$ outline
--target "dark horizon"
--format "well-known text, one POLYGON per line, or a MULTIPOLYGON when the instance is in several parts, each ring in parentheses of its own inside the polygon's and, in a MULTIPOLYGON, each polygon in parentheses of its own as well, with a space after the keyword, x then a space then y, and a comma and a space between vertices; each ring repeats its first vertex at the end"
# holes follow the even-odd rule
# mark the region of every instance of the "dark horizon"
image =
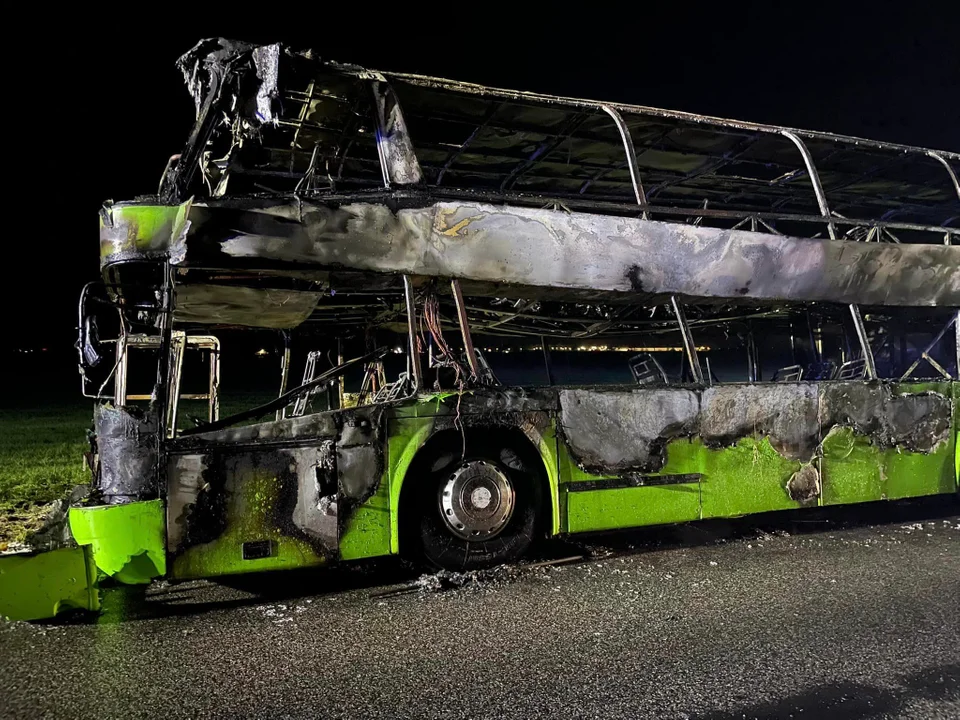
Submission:
POLYGON ((155 192, 167 157, 180 151, 193 121, 193 104, 174 62, 201 38, 218 35, 264 43, 278 41, 316 49, 326 58, 377 69, 419 73, 508 88, 645 105, 949 150, 960 151, 960 63, 947 21, 912 20, 893 7, 874 7, 869 17, 838 6, 826 21, 815 13, 799 14, 790 24, 770 23, 762 11, 715 9, 689 18, 666 14, 638 22, 610 13, 568 19, 558 27, 543 27, 541 17, 493 12, 466 20, 427 18, 408 30, 382 18, 358 18, 324 11, 277 23, 202 23, 163 31, 162 37, 113 33, 105 42, 70 38, 61 43, 63 98, 36 118, 29 136, 45 139, 29 162, 39 187, 49 191, 28 196, 31 219, 22 218, 25 240, 16 241, 5 285, 8 333, 3 348, 32 347, 69 348, 73 341, 77 295, 84 282, 98 279, 96 214, 104 199, 121 200, 155 192))

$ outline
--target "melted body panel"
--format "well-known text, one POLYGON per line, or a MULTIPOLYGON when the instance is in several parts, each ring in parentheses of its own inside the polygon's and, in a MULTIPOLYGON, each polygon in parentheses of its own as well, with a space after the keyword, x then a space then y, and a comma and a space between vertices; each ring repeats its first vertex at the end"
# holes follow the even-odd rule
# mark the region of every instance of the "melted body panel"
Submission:
POLYGON ((96 410, 94 421, 96 430, 99 456, 97 479, 97 489, 108 503, 122 503, 156 497, 159 491, 157 472, 159 432, 159 419, 154 409, 143 411, 138 408, 117 408, 101 405, 96 410))
POLYGON ((803 383, 798 384, 723 386, 701 390, 595 390, 588 393, 561 393, 564 444, 560 446, 566 495, 565 531, 577 532, 796 508, 812 505, 844 503, 948 493, 957 489, 955 415, 951 383, 890 384, 886 383, 803 383), (676 396, 685 400, 691 395, 699 400, 694 412, 684 411, 682 423, 676 423, 676 396), (631 487, 622 487, 621 479, 637 473, 649 473, 631 487), (589 485, 587 492, 575 492, 579 483, 589 485), (664 430, 651 440, 650 427, 664 430), (598 489, 602 480, 609 481, 609 490, 598 489), (662 402, 672 392, 673 403, 662 402))
POLYGON ((120 505, 75 507, 70 510, 69 521, 72 534, 77 543, 82 546, 89 546, 96 568, 105 575, 125 584, 144 584, 166 574, 166 545, 163 501, 157 500, 127 503, 120 505))

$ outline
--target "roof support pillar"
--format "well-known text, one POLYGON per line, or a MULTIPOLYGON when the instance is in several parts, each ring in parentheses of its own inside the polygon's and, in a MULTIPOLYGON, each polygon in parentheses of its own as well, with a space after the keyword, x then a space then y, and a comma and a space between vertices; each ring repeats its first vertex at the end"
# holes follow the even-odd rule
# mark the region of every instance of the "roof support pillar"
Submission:
POLYGON ((408 352, 410 373, 413 383, 413 395, 417 394, 422 387, 422 376, 419 349, 417 339, 417 330, 416 309, 412 283, 409 275, 403 275, 404 293, 408 324, 408 352))
POLYGON ((671 308, 676 319, 680 327, 684 348, 691 370, 692 375, 695 383, 700 385, 704 384, 704 379, 701 367, 699 361, 695 344, 682 307, 677 300, 676 296, 671 296, 670 301, 671 308))
POLYGON ((613 120, 621 137, 627 160, 627 164, 637 202, 642 209, 642 219, 648 219, 646 198, 639 174, 635 149, 629 129, 621 114, 614 108, 608 105, 601 105, 601 109, 605 111, 613 120))

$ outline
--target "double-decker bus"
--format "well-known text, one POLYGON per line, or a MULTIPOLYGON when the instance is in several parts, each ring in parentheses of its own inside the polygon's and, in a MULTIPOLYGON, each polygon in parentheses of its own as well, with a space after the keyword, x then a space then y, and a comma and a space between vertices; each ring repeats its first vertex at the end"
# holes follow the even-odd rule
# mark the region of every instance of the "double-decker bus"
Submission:
POLYGON ((540 537, 838 504, 955 493, 958 482, 960 250, 960 154, 644 107, 548 96, 325 62, 284 46, 206 40, 179 59, 198 112, 186 145, 167 163, 157 195, 104 205, 100 219, 101 283, 89 285, 80 303, 80 357, 85 393, 96 398, 93 495, 69 515, 73 535, 102 573, 130 583, 320 565, 399 553, 451 570, 473 569, 518 559, 540 537), (274 396, 228 413, 220 366, 237 388, 261 372, 275 384, 274 396), (250 364, 253 348, 270 344, 264 362, 250 364))

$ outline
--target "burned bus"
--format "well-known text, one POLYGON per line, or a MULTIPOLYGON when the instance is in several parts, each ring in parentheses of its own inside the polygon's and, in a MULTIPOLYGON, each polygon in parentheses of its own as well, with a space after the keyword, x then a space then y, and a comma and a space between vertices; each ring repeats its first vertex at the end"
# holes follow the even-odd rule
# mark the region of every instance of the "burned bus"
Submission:
POLYGON ((69 514, 73 536, 104 575, 128 582, 220 576, 402 554, 448 570, 474 569, 518 559, 536 538, 818 506, 955 493, 958 484, 960 249, 960 154, 645 107, 548 96, 337 64, 287 47, 207 39, 178 61, 196 108, 196 123, 163 174, 157 195, 104 205, 100 218, 101 282, 88 287, 81 301, 79 353, 85 394, 96 399, 92 495, 69 514), (232 344, 238 349, 236 387, 262 371, 274 385, 273 396, 226 409, 232 344), (242 361, 262 344, 271 368, 242 361))

